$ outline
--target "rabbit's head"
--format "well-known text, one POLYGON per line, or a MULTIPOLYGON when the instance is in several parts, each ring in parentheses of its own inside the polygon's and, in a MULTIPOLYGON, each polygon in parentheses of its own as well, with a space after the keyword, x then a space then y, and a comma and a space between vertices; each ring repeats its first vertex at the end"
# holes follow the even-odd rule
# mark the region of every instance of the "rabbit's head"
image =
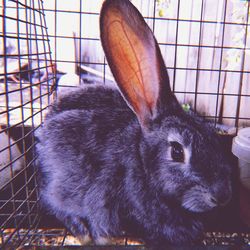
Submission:
POLYGON ((187 210, 195 212, 202 212, 227 203, 231 196, 231 185, 230 180, 231 166, 227 161, 227 157, 213 128, 197 116, 184 111, 171 91, 168 74, 158 45, 152 32, 137 9, 127 0, 106 0, 103 5, 100 18, 101 40, 107 60, 121 92, 128 105, 136 115, 142 131, 142 138, 140 146, 140 151, 144 166, 144 170, 147 175, 148 184, 153 192, 157 193, 160 199, 177 203, 187 210))
POLYGON ((220 141, 213 128, 192 115, 176 113, 169 115, 159 120, 158 125, 154 125, 150 133, 144 133, 143 140, 141 147, 141 155, 143 159, 145 171, 149 177, 149 182, 153 190, 158 193, 163 202, 171 201, 174 204, 179 204, 187 210, 195 212, 201 212, 209 210, 215 207, 227 204, 231 197, 231 167, 229 162, 227 162, 227 155, 223 148, 220 141))

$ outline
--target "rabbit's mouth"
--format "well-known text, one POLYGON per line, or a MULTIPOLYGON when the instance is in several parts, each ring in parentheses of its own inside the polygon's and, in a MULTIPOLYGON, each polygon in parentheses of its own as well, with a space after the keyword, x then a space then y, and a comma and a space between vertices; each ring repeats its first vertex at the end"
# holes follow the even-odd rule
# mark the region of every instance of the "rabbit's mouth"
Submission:
MULTIPOLYGON (((181 205, 186 209, 192 212, 196 212, 199 213, 208 211, 218 206, 219 206, 217 200, 206 187, 199 185, 195 185, 195 186, 191 188, 185 192, 184 193, 181 200, 181 205)), ((226 203, 222 205, 224 205, 228 202, 224 202, 226 203)))

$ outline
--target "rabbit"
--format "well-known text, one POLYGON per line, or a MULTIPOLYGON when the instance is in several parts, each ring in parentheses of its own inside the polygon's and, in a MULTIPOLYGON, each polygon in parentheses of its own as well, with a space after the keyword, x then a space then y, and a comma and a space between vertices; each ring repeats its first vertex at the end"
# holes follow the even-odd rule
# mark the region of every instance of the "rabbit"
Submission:
POLYGON ((43 124, 37 131, 37 162, 39 177, 39 189, 41 205, 49 213, 55 216, 83 243, 90 239, 97 244, 107 244, 114 237, 126 234, 140 238, 149 246, 195 244, 202 239, 204 231, 203 213, 225 205, 230 201, 232 193, 231 181, 232 167, 213 126, 198 115, 184 111, 171 90, 169 78, 160 49, 152 32, 135 6, 128 0, 105 0, 100 15, 100 29, 101 41, 107 60, 119 88, 112 88, 107 85, 92 85, 81 87, 66 94, 52 104, 43 124))

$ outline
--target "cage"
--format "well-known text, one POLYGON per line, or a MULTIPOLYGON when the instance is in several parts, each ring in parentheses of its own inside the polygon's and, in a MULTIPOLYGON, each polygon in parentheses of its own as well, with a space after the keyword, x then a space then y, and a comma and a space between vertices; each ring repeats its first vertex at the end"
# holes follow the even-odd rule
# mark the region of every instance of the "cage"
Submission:
MULTIPOLYGON (((43 122, 48 106, 61 94, 80 85, 99 83, 104 84, 109 83, 113 84, 114 80, 104 56, 99 37, 99 14, 103 0, 71 0, 3 0, 1 4, 0 67, 0 237, 0 247, 7 248, 42 246, 66 246, 79 245, 79 242, 54 218, 42 212, 39 206, 39 194, 37 188, 37 172, 35 165, 37 156, 35 150, 36 141, 34 134, 43 122)), ((194 0, 190 1, 178 0, 132 0, 133 4, 138 8, 153 31, 159 43, 169 74, 172 89, 185 109, 191 107, 213 122, 225 136, 225 142, 230 151, 232 139, 239 128, 250 126, 250 51, 249 20, 250 6, 249 1, 231 0, 194 0)), ((203 241, 203 246, 210 245, 236 245, 245 249, 250 246, 250 227, 241 216, 241 204, 244 208, 246 221, 250 217, 249 193, 244 194, 238 186, 237 177, 235 176, 236 192, 229 207, 221 212, 222 221, 213 221, 203 241)), ((116 248, 129 246, 142 249, 143 242, 130 236, 113 240, 116 248)))

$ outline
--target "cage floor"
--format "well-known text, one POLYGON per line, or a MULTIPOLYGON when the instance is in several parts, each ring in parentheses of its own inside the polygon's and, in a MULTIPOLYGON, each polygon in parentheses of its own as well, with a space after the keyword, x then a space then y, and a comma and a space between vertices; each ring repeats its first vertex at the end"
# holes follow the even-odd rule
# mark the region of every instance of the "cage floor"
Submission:
MULTIPOLYGON (((19 240, 25 236, 25 242, 21 243, 23 247, 19 247, 18 249, 37 249, 37 247, 79 247, 81 246, 79 241, 64 229, 38 229, 34 230, 20 229, 18 234, 14 237, 9 245, 10 247, 18 244, 19 240)), ((207 232, 203 241, 199 249, 206 249, 206 247, 217 246, 221 247, 226 246, 230 247, 235 246, 239 249, 250 249, 250 233, 229 233, 211 232, 207 232)), ((144 246, 142 241, 136 239, 130 238, 124 238, 116 238, 112 240, 109 246, 102 247, 98 247, 91 244, 84 247, 84 249, 145 249, 149 249, 144 246)), ((12 234, 15 229, 9 229, 4 231, 3 237, 8 238, 12 234)), ((237 248, 227 248, 230 249, 235 249, 237 248)), ((218 248, 223 249, 225 248, 218 248)), ((1 246, 1 240, 0 243, 1 246)))

